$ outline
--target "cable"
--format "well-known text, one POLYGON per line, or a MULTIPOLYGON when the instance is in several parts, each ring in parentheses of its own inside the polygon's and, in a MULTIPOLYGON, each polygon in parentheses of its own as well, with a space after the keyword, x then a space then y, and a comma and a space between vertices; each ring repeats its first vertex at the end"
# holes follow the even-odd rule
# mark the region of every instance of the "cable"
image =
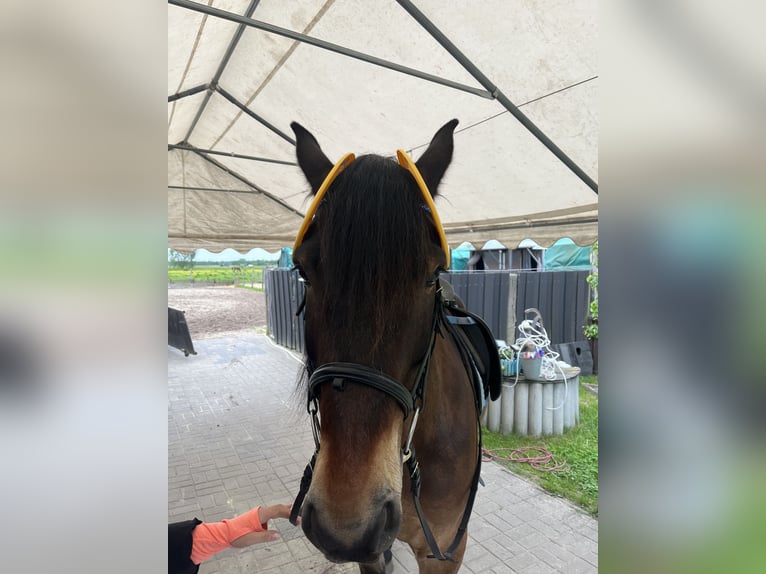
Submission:
POLYGON ((521 104, 517 105, 517 107, 521 107, 534 102, 541 100, 550 96, 567 90, 574 87, 578 86, 596 79, 600 76, 597 75, 574 83, 547 93, 540 96, 527 101, 521 104))
POLYGON ((519 324, 518 329, 521 335, 515 342, 514 347, 518 353, 519 361, 515 379, 511 389, 517 384, 520 370, 520 363, 523 353, 533 353, 541 358, 540 375, 545 380, 550 381, 557 380, 556 368, 564 379, 565 391, 561 404, 555 407, 544 407, 548 410, 560 410, 566 402, 568 394, 568 380, 558 360, 559 354, 550 349, 550 340, 543 326, 540 311, 534 308, 525 309, 525 314, 534 312, 538 318, 534 320, 525 319, 519 324), (524 351, 530 348, 534 351, 524 351))
POLYGON ((495 449, 482 449, 482 461, 487 462, 498 460, 530 464, 533 469, 545 472, 551 472, 567 468, 567 461, 557 461, 552 453, 543 447, 532 446, 513 448, 508 447, 495 449), (497 453, 500 451, 511 451, 506 457, 497 453), (530 452, 537 452, 537 456, 526 456, 530 452))
MULTIPOLYGON (((557 94, 575 87, 589 82, 599 78, 599 76, 597 75, 570 84, 529 100, 515 106, 519 108, 541 100, 553 95, 557 94)), ((457 134, 466 131, 505 114, 509 114, 509 110, 503 110, 503 111, 456 130, 454 133, 457 134)), ((409 153, 413 153, 413 151, 423 147, 427 147, 430 143, 426 143, 414 147, 408 150, 409 153)))

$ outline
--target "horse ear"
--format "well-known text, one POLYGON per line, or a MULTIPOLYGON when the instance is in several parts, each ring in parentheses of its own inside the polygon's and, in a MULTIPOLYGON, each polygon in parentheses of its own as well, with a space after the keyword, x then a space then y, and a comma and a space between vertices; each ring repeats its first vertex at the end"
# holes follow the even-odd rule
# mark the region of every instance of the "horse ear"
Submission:
POLYGON ((458 123, 458 119, 453 119, 440 128, 434 136, 427 149, 419 159, 416 164, 432 196, 436 196, 438 186, 451 161, 454 146, 453 143, 453 132, 458 123))
POLYGON ((323 181, 332 168, 333 164, 322 151, 315 137, 301 125, 294 121, 290 125, 294 132, 296 137, 296 152, 298 164, 312 187, 312 194, 316 194, 323 181))

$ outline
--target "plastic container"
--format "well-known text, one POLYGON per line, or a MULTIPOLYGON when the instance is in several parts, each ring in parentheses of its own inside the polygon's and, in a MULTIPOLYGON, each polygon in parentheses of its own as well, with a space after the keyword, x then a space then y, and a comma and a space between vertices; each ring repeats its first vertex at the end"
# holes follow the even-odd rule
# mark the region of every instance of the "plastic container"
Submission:
POLYGON ((506 377, 515 376, 517 371, 518 365, 518 361, 515 359, 501 359, 501 365, 502 375, 506 377))
POLYGON ((520 363, 522 372, 527 379, 537 380, 540 379, 540 373, 542 361, 542 358, 538 356, 534 356, 534 358, 525 358, 526 353, 522 353, 520 363))

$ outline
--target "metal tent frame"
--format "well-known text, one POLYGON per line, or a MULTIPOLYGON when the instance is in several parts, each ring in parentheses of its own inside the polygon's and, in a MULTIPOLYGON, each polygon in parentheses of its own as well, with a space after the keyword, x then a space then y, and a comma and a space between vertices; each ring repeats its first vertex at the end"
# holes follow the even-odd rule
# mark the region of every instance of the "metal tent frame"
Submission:
MULTIPOLYGON (((235 152, 194 147, 189 141, 214 94, 219 94, 226 101, 290 144, 295 145, 293 138, 281 130, 262 113, 257 113, 230 93, 220 85, 221 78, 247 27, 256 29, 390 70, 482 98, 495 100, 597 196, 598 184, 587 173, 504 94, 411 0, 397 0, 398 4, 481 85, 482 89, 444 78, 311 36, 252 18, 260 0, 251 0, 243 15, 189 0, 169 0, 167 4, 238 24, 210 82, 170 95, 167 102, 175 102, 204 92, 204 96, 182 141, 168 145, 168 150, 186 151, 195 153, 234 176, 252 189, 254 193, 263 193, 302 218, 303 213, 271 195, 251 181, 212 159, 211 155, 294 167, 295 162, 235 152)), ((478 230, 489 233, 495 230, 525 227, 536 228, 598 222, 597 203, 587 207, 597 212, 577 217, 575 213, 567 215, 553 213, 547 218, 544 213, 535 214, 542 217, 532 222, 532 217, 458 223, 444 225, 449 234, 474 233, 478 230)), ((530 103, 598 78, 594 76, 543 95, 521 105, 530 103)), ((169 189, 204 190, 198 186, 175 186, 169 185, 169 189)), ((236 190, 207 188, 206 191, 227 191, 242 192, 236 190)), ((573 212, 585 212, 589 209, 577 208, 573 212)))

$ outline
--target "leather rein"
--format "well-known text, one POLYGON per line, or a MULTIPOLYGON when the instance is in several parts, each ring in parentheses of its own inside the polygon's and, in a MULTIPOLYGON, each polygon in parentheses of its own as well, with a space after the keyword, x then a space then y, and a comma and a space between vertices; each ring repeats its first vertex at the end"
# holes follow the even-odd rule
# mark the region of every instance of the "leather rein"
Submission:
POLYGON ((445 552, 441 552, 423 513, 420 501, 421 479, 420 468, 412 442, 420 413, 424 406, 426 385, 430 369, 431 358, 435 347, 437 334, 444 337, 440 326, 444 319, 444 302, 441 296, 441 288, 436 278, 437 292, 435 297, 434 316, 428 349, 418 369, 412 390, 408 389, 395 379, 379 371, 359 364, 339 362, 327 363, 315 369, 310 375, 308 385, 307 411, 311 416, 312 431, 315 444, 315 451, 304 471, 298 494, 292 506, 290 521, 295 525, 313 476, 314 467, 320 448, 320 424, 318 414, 319 386, 329 381, 335 391, 343 391, 347 383, 359 384, 371 387, 393 398, 403 411, 404 419, 414 412, 405 444, 401 449, 402 463, 406 464, 410 479, 414 505, 427 542, 432 553, 428 558, 457 562, 453 554, 464 536, 473 506, 480 476, 481 458, 481 433, 479 439, 477 464, 463 516, 453 541, 445 552))

